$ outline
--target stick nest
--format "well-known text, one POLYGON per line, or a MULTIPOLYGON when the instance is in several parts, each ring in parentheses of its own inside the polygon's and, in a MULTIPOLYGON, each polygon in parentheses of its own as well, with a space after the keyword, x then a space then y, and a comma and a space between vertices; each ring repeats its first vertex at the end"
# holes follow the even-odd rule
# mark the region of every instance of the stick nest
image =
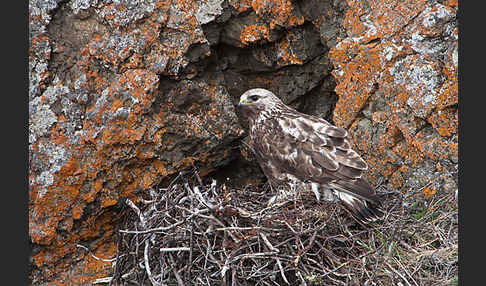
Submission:
POLYGON ((248 186, 243 189, 233 189, 214 181, 204 184, 196 171, 181 174, 166 188, 151 190, 145 199, 141 199, 138 205, 129 200, 118 234, 118 251, 113 267, 113 276, 97 280, 110 285, 453 285, 457 282, 457 206, 453 194, 434 199, 414 201, 415 194, 405 197, 398 192, 377 188, 378 195, 385 199, 385 219, 367 227, 357 223, 337 204, 316 201, 313 192, 299 194, 296 198, 269 206, 267 203, 274 193, 266 186, 248 186))

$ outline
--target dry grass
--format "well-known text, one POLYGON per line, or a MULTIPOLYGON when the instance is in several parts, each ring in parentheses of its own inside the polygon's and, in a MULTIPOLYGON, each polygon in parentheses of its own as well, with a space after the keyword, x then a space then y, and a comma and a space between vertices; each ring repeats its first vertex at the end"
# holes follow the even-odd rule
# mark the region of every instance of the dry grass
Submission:
POLYGON ((179 175, 168 188, 150 192, 147 198, 138 206, 128 201, 129 210, 122 223, 119 238, 117 258, 113 268, 113 276, 97 281, 114 285, 415 285, 457 285, 458 268, 457 243, 458 222, 456 201, 453 194, 437 195, 427 200, 419 190, 404 197, 397 191, 388 191, 381 187, 377 188, 377 193, 385 199, 385 220, 366 227, 353 220, 339 205, 317 202, 311 192, 302 194, 297 198, 268 207, 267 202, 272 195, 265 187, 249 186, 242 190, 231 189, 214 182, 204 185, 195 171, 179 175))

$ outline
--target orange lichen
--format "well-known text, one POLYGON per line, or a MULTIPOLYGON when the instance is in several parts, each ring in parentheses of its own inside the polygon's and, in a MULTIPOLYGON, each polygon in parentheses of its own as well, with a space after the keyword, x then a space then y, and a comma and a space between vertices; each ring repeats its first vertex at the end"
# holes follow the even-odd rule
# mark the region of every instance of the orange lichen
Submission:
POLYGON ((160 174, 165 177, 166 175, 167 177, 168 173, 167 168, 166 168, 164 163, 163 162, 159 160, 155 160, 153 163, 156 169, 158 174, 160 174))
MULTIPOLYGON (((49 264, 50 266, 45 278, 53 281, 53 285, 82 285, 90 283, 95 279, 103 275, 108 275, 112 269, 110 259, 114 258, 116 251, 116 246, 112 236, 113 232, 112 223, 113 218, 109 215, 101 215, 96 219, 90 221, 96 231, 102 229, 105 235, 101 240, 91 242, 89 245, 83 245, 78 242, 82 235, 76 231, 63 242, 53 241, 53 244, 45 247, 40 252, 33 256, 34 261, 39 267, 43 265, 49 264), (69 255, 71 256, 70 261, 81 261, 81 263, 76 265, 56 264, 54 263, 56 259, 64 258, 69 255), (105 258, 107 261, 100 260, 105 258), (98 258, 93 257, 92 254, 98 258)), ((82 222, 81 230, 88 230, 86 223, 82 222)))
POLYGON ((74 206, 72 210, 72 213, 73 219, 80 219, 83 213, 84 208, 83 206, 79 204, 79 205, 74 206))
POLYGON ((34 35, 31 40, 31 44, 29 47, 29 53, 32 58, 34 53, 39 55, 40 57, 49 58, 50 58, 50 49, 45 49, 42 54, 41 52, 41 48, 42 48, 49 43, 49 37, 44 33, 41 33, 34 35))
POLYGON ((293 15, 289 17, 288 23, 290 26, 294 26, 301 25, 303 24, 305 20, 303 16, 297 16, 293 15))
POLYGON ((263 39, 268 39, 270 34, 268 29, 265 25, 261 25, 253 24, 254 25, 245 26, 240 35, 240 40, 243 44, 247 44, 254 43, 263 39))
POLYGON ((252 7, 252 0, 229 0, 229 5, 231 6, 239 13, 246 11, 252 7))
POLYGON ((155 175, 149 172, 145 172, 141 180, 140 184, 143 189, 148 189, 154 183, 156 178, 153 176, 155 175))
POLYGON ((426 187, 423 190, 424 195, 428 197, 431 197, 437 193, 437 190, 433 187, 430 185, 426 187))
POLYGON ((452 7, 456 7, 457 9, 458 5, 458 0, 448 0, 446 3, 446 5, 452 7))
POLYGON ((390 180, 389 180, 392 187, 396 189, 400 189, 403 185, 404 184, 404 180, 402 174, 402 172, 398 170, 399 171, 396 171, 391 175, 390 180))
POLYGON ((427 0, 387 1, 389 0, 364 1, 348 0, 347 3, 351 8, 347 10, 343 25, 344 27, 352 37, 360 37, 360 43, 365 43, 377 38, 382 38, 386 35, 392 34, 398 31, 419 13, 422 12, 427 0), (366 26, 362 15, 368 15, 366 26))
POLYGON ((293 33, 294 32, 289 32, 289 34, 277 44, 278 51, 277 60, 278 64, 284 66, 282 65, 297 64, 302 64, 305 62, 304 61, 296 56, 293 51, 288 37, 292 37, 293 33))
POLYGON ((443 67, 442 71, 446 78, 438 94, 436 95, 438 99, 438 103, 437 104, 438 108, 443 108, 447 106, 454 105, 458 104, 458 85, 457 70, 456 66, 452 65, 447 65, 443 67))
POLYGON ((370 95, 374 90, 379 71, 381 70, 382 64, 380 57, 380 49, 375 47, 370 49, 361 47, 354 43, 348 42, 332 49, 329 54, 336 63, 340 63, 341 71, 334 70, 333 73, 337 80, 337 84, 335 90, 340 95, 334 111, 334 121, 337 125, 347 128, 360 110, 361 110, 370 95), (348 60, 349 51, 354 53, 352 62, 348 60))
POLYGON ((118 201, 119 197, 117 192, 110 191, 112 192, 102 192, 100 197, 101 199, 101 208, 105 208, 111 206, 116 205, 118 201))
POLYGON ((277 26, 290 27, 303 24, 304 22, 304 17, 301 15, 297 15, 291 1, 287 0, 252 0, 252 7, 256 14, 260 16, 268 16, 270 20, 269 26, 273 30, 277 26))
POLYGON ((448 109, 439 110, 433 113, 427 120, 437 131, 440 135, 445 137, 449 137, 457 133, 458 122, 458 118, 457 109, 448 108, 448 109))
POLYGON ((382 111, 377 111, 379 112, 374 112, 372 115, 372 119, 373 123, 384 123, 388 117, 388 115, 387 113, 382 111))
POLYGON ((96 195, 100 192, 103 187, 103 180, 101 179, 99 179, 92 182, 90 191, 84 194, 83 199, 88 203, 93 202, 96 197, 96 195))

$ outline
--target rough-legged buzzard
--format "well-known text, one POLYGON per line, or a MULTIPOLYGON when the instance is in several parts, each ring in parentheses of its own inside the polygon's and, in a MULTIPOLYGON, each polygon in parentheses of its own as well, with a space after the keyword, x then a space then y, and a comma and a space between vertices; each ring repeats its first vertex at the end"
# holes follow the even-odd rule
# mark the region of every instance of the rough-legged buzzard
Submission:
POLYGON ((283 184, 295 189, 296 186, 308 186, 315 194, 319 201, 321 195, 324 199, 342 203, 344 207, 348 209, 355 218, 364 223, 376 220, 384 214, 379 210, 380 202, 373 189, 361 176, 363 171, 367 170, 368 165, 355 151, 350 148, 346 130, 332 125, 324 119, 301 113, 283 103, 278 97, 268 90, 258 88, 249 90, 242 94, 238 106, 243 116, 248 120, 250 137, 257 161, 272 186, 283 184))

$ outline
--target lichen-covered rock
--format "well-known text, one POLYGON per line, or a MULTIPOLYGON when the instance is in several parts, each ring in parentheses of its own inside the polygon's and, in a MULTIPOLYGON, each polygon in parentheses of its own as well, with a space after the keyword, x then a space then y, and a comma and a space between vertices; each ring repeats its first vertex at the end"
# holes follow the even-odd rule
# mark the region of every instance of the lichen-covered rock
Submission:
POLYGON ((350 128, 354 143, 370 164, 369 178, 375 183, 379 180, 388 179, 391 187, 407 191, 423 189, 429 195, 439 191, 448 191, 443 185, 453 179, 457 181, 457 52, 458 30, 456 20, 457 3, 449 2, 450 6, 431 1, 348 1, 349 8, 344 23, 348 36, 340 41, 329 51, 334 67, 333 73, 337 82, 336 91, 339 97, 333 119, 339 126, 350 128))
POLYGON ((45 82, 49 76, 48 68, 47 69, 51 54, 51 49, 49 37, 47 35, 47 31, 46 27, 50 22, 52 18, 50 14, 53 10, 57 8, 57 1, 29 1, 29 41, 30 45, 29 50, 29 100, 31 100, 45 89, 45 82))
POLYGON ((244 16, 233 18, 225 25, 222 31, 221 38, 222 42, 233 46, 242 47, 248 46, 254 44, 263 44, 274 41, 282 35, 278 30, 271 30, 270 25, 260 18, 254 12, 244 16))
POLYGON ((254 58, 259 62, 260 62, 270 70, 297 64, 301 65, 322 53, 322 45, 319 44, 319 34, 314 30, 312 26, 307 25, 307 26, 298 27, 291 30, 284 36, 274 44, 268 47, 259 47, 252 50, 254 58))

